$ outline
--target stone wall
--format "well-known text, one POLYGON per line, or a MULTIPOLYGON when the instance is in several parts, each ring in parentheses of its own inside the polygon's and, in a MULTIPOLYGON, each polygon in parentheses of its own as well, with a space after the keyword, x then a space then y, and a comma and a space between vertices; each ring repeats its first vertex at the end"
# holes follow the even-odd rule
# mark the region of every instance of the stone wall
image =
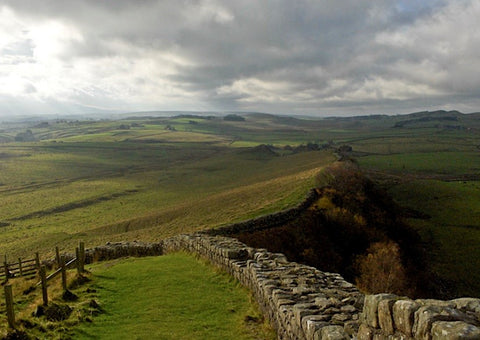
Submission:
POLYGON ((302 202, 296 205, 295 207, 278 212, 259 217, 245 221, 217 228, 204 231, 202 232, 211 235, 220 235, 227 236, 249 231, 257 231, 267 229, 286 224, 288 222, 298 217, 301 213, 312 205, 318 198, 318 194, 315 189, 311 189, 302 202))
POLYGON ((363 307, 364 296, 351 284, 347 282, 338 274, 322 272, 312 267, 288 261, 283 254, 271 253, 264 249, 258 249, 249 247, 235 239, 221 236, 212 236, 199 233, 187 235, 181 235, 165 240, 163 244, 165 253, 181 250, 185 250, 200 255, 229 273, 252 291, 263 312, 269 319, 276 330, 279 339, 348 339, 354 337, 359 327, 360 313, 363 307))
POLYGON ((178 235, 158 243, 148 244, 135 242, 123 243, 113 243, 87 250, 87 262, 95 260, 105 260, 128 256, 145 256, 158 255, 178 251, 187 251, 207 259, 229 273, 252 291, 264 314, 269 319, 276 330, 279 339, 357 339, 361 340, 392 339, 480 339, 480 299, 465 298, 448 301, 432 300, 414 300, 389 294, 369 295, 365 296, 353 285, 345 281, 339 274, 322 272, 312 267, 288 261, 283 254, 271 253, 264 249, 251 248, 233 238, 202 233, 195 233, 186 235, 178 235))
POLYGON ((150 244, 136 242, 112 243, 86 250, 86 262, 114 259, 129 256, 145 256, 158 255, 178 251, 186 251, 205 258, 229 273, 245 286, 250 289, 266 317, 270 320, 277 332, 279 339, 350 339, 357 333, 360 323, 360 313, 363 307, 364 296, 351 284, 345 281, 339 274, 322 272, 312 267, 288 261, 283 254, 271 253, 264 249, 251 248, 235 239, 217 235, 213 236, 202 233, 178 235, 158 243, 150 244))
MULTIPOLYGON (((163 255, 163 242, 157 243, 129 242, 122 242, 110 243, 110 242, 105 245, 85 250, 85 263, 90 263, 98 261, 102 261, 125 257, 132 256, 136 257, 149 256, 156 256, 163 255)), ((73 255, 71 255, 72 259, 73 255)))
POLYGON ((463 298, 447 301, 424 299, 414 300, 389 294, 380 294, 376 295, 366 295, 361 325, 358 334, 358 340, 387 339, 476 339, 480 339, 480 299, 468 298, 463 298))

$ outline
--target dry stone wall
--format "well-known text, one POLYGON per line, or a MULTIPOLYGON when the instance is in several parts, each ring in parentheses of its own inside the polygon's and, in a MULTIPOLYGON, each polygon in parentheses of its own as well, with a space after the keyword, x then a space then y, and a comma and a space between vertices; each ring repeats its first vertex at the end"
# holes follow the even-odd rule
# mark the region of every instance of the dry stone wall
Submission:
POLYGON ((184 250, 201 255, 228 272, 252 291, 263 312, 270 320, 277 331, 278 339, 351 339, 358 331, 364 296, 351 284, 347 282, 338 274, 322 272, 312 267, 288 261, 283 254, 271 253, 264 249, 258 249, 249 247, 235 239, 219 236, 211 236, 198 233, 187 235, 181 235, 165 240, 163 245, 165 252, 184 250))
POLYGON ((87 262, 130 256, 152 256, 178 251, 187 251, 205 258, 229 273, 252 291, 264 314, 276 329, 279 339, 306 339, 310 340, 331 339, 357 339, 362 340, 407 339, 480 339, 480 299, 466 298, 447 301, 433 300, 414 300, 389 294, 364 295, 353 285, 345 281, 339 274, 322 272, 312 267, 288 261, 283 254, 269 252, 265 249, 251 248, 233 238, 203 233, 180 235, 152 244, 134 242, 124 243, 113 243, 87 250, 87 262))
POLYGON ((135 257, 150 256, 156 256, 163 255, 163 242, 155 243, 146 243, 133 241, 135 242, 122 242, 110 243, 110 242, 103 246, 99 246, 85 251, 85 263, 91 263, 97 261, 102 261, 125 257, 131 256, 135 257))
POLYGON ((288 261, 283 254, 269 252, 265 249, 251 248, 235 239, 218 235, 214 236, 203 233, 178 235, 155 244, 146 244, 137 242, 113 243, 86 250, 86 262, 114 259, 129 256, 143 256, 160 255, 171 252, 186 251, 201 256, 229 273, 245 286, 251 290, 265 315, 276 329, 279 339, 349 339, 355 336, 359 328, 364 296, 351 284, 345 281, 339 274, 322 272, 312 267, 288 261))
POLYGON ((463 298, 446 301, 424 299, 414 300, 389 294, 380 294, 376 295, 366 295, 362 320, 358 335, 358 340, 387 339, 423 339, 427 340, 434 339, 480 339, 480 299, 470 298, 463 298))
POLYGON ((220 235, 227 236, 249 231, 258 231, 267 229, 286 224, 288 222, 298 217, 301 213, 312 205, 318 198, 318 194, 315 189, 311 189, 302 202, 291 208, 278 212, 262 216, 241 222, 232 224, 217 228, 204 231, 204 233, 211 235, 220 235))

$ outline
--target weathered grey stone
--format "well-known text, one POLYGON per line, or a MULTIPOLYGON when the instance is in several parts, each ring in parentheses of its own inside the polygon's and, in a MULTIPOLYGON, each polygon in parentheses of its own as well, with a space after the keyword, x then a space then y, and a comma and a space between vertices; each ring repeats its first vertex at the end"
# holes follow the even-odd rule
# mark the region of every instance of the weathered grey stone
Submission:
POLYGON ((431 333, 430 333, 432 325, 435 321, 456 321, 461 320, 462 317, 459 311, 448 307, 443 307, 436 305, 427 305, 419 308, 415 313, 415 320, 413 330, 414 337, 417 339, 421 339, 430 340, 431 338, 431 333))
POLYGON ((346 322, 345 321, 344 328, 345 331, 349 336, 354 337, 358 333, 359 327, 359 323, 360 322, 351 320, 346 322))
POLYGON ((450 301, 455 304, 456 308, 457 308, 465 312, 472 312, 476 314, 480 317, 480 299, 476 298, 458 298, 450 301))
POLYGON ((324 298, 325 297, 315 298, 315 304, 319 309, 320 310, 324 310, 328 308, 332 307, 336 305, 334 301, 335 300, 324 298))
POLYGON ((356 288, 353 284, 348 282, 344 280, 339 280, 339 282, 337 282, 337 286, 341 288, 356 288))
POLYGON ((435 306, 445 308, 454 308, 456 307, 454 302, 453 301, 449 301, 430 299, 416 299, 418 300, 414 300, 422 306, 435 306))
POLYGON ((277 305, 279 305, 279 301, 290 300, 291 300, 292 296, 291 294, 287 294, 284 290, 278 289, 273 289, 272 292, 271 297, 272 295, 272 301, 277 305))
POLYGON ((394 299, 398 296, 390 294, 378 294, 376 295, 366 295, 364 304, 363 313, 366 322, 368 326, 375 328, 379 328, 378 317, 378 303, 383 300, 390 299, 394 299))
POLYGON ((480 329, 477 327, 460 321, 454 322, 438 321, 433 323, 431 332, 432 334, 432 340, 467 340, 480 339, 480 329))
POLYGON ((340 308, 341 312, 348 313, 353 313, 357 312, 357 309, 352 305, 345 305, 340 308))
POLYGON ((335 314, 340 313, 340 309, 338 308, 333 307, 329 308, 323 311, 324 314, 335 314))
MULTIPOLYGON (((323 298, 327 298, 327 296, 325 294, 321 293, 317 290, 315 293, 309 294, 308 293, 308 298, 312 300, 313 301, 315 301, 318 297, 318 299, 323 298)), ((316 289, 320 289, 322 288, 318 288, 316 289)))
POLYGON ((341 302, 345 304, 349 304, 353 305, 356 301, 354 297, 350 296, 348 297, 347 297, 341 300, 341 302))
POLYGON ((421 307, 417 302, 410 300, 397 300, 393 306, 393 310, 394 326, 397 330, 410 337, 414 334, 412 333, 415 319, 414 320, 415 312, 421 307))
POLYGON ((389 337, 390 336, 387 336, 382 333, 374 333, 373 336, 373 340, 390 340, 389 337))
POLYGON ((231 259, 244 260, 248 259, 249 255, 248 251, 245 249, 227 249, 227 255, 226 253, 227 258, 231 259))
POLYGON ((332 324, 337 325, 344 325, 344 324, 346 321, 351 319, 351 316, 347 314, 341 313, 337 313, 339 314, 334 314, 331 319, 332 323, 332 324))
POLYGON ((281 299, 277 300, 276 304, 277 308, 278 308, 283 305, 294 305, 296 302, 292 300, 286 299, 281 299))
POLYGON ((343 327, 339 326, 326 326, 317 331, 317 334, 320 333, 320 338, 318 339, 325 340, 348 340, 349 336, 344 331, 343 327))
POLYGON ((360 323, 359 329, 357 335, 357 339, 360 340, 372 340, 373 338, 373 333, 374 335, 373 329, 370 328, 366 323, 362 323, 361 325, 360 323))
POLYGON ((355 299, 355 303, 353 304, 354 306, 355 307, 360 310, 363 310, 365 298, 365 295, 361 294, 356 294, 353 296, 355 299))
POLYGON ((394 324, 392 312, 393 306, 397 299, 397 298, 393 299, 387 299, 383 300, 378 303, 378 322, 380 327, 386 335, 394 335, 394 324))
POLYGON ((288 263, 287 257, 284 254, 280 253, 276 253, 272 254, 272 259, 276 261, 278 263, 283 263, 281 264, 288 263))
POLYGON ((292 291, 295 294, 306 294, 315 292, 315 289, 312 287, 303 284, 293 288, 292 291))
POLYGON ((298 325, 299 325, 300 327, 302 318, 307 315, 315 315, 318 310, 314 304, 310 303, 298 303, 292 306, 292 307, 295 318, 298 325))
POLYGON ((308 315, 302 318, 302 327, 306 336, 307 339, 313 339, 314 337, 315 332, 324 327, 329 325, 329 324, 323 315, 308 315))
POLYGON ((401 334, 397 333, 396 334, 389 336, 388 335, 388 340, 410 340, 411 338, 406 336, 406 335, 399 333, 401 334))

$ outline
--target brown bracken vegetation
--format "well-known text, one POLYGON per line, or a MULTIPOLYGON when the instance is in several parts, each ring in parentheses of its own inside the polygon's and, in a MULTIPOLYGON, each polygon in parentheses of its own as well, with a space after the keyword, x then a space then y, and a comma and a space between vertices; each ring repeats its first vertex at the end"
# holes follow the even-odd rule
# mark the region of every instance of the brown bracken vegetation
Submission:
POLYGON ((418 234, 403 221, 402 211, 387 194, 376 187, 372 181, 365 177, 353 161, 339 162, 324 170, 318 177, 318 189, 319 199, 298 218, 282 226, 255 232, 248 232, 236 235, 242 242, 255 247, 262 247, 274 252, 282 252, 291 260, 314 266, 321 270, 341 273, 348 280, 356 283, 361 290, 370 293, 385 292, 408 295, 412 297, 438 297, 431 284, 434 280, 426 268, 425 253, 418 234))

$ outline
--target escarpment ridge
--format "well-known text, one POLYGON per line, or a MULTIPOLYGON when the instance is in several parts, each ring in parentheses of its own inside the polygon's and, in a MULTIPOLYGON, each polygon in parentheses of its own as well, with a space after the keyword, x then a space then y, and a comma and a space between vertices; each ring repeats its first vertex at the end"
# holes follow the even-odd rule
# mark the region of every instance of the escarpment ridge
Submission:
MULTIPOLYGON (((291 209, 213 230, 177 235, 155 243, 127 242, 111 243, 86 250, 86 262, 101 261, 130 256, 157 256, 178 251, 185 251, 206 259, 231 275, 251 291, 265 316, 269 319, 276 331, 279 339, 411 339, 480 339, 480 299, 466 298, 449 300, 415 299, 393 294, 383 294, 365 295, 354 285, 337 273, 322 271, 312 266, 289 261, 283 253, 273 252, 263 248, 249 246, 233 237, 225 236, 250 231, 265 231, 292 221, 310 208, 319 199, 319 190, 312 190, 301 203, 291 209)), ((317 249, 321 257, 322 249, 317 249)))

